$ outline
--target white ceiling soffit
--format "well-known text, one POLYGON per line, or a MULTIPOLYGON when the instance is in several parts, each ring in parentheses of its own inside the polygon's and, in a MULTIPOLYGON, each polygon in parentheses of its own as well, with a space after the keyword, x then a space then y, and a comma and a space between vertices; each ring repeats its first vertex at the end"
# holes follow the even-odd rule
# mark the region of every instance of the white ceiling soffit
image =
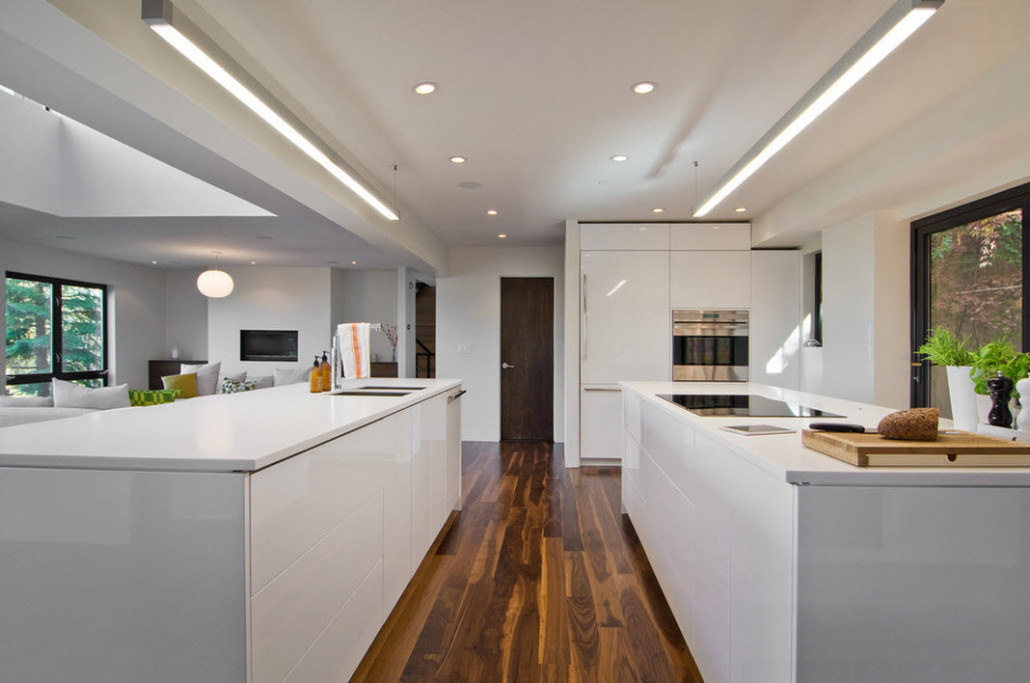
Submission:
MULTIPOLYGON (((446 262, 442 244, 407 217, 390 235, 382 230, 376 216, 347 190, 254 117, 165 44, 141 21, 139 0, 100 0, 88 3, 68 3, 67 11, 84 15, 73 19, 43 0, 1 0, 0 6, 0 61, 0 82, 123 142, 280 216, 284 225, 298 232, 326 222, 335 224, 340 243, 323 244, 323 253, 359 252, 381 268, 405 264, 420 270, 435 271, 446 262), (162 73, 160 79, 140 66, 162 73)), ((298 265, 309 264, 310 255, 298 255, 298 265)))
POLYGON ((270 212, 211 185, 22 96, 0 92, 0 145, 5 151, 0 160, 0 201, 63 217, 178 216, 273 216, 270 212))

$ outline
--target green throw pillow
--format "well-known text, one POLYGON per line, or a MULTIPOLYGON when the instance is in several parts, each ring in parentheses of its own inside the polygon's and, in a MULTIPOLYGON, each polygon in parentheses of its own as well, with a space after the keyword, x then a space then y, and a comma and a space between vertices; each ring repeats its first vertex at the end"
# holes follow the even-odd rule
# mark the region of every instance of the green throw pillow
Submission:
POLYGON ((172 402, 182 393, 179 389, 143 390, 129 389, 129 395, 130 405, 135 407, 154 405, 172 402))

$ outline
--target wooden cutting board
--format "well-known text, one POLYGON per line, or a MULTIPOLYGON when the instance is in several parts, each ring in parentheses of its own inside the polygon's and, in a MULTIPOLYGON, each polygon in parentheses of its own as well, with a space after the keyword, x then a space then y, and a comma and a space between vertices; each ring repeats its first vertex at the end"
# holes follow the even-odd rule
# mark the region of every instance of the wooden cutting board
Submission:
POLYGON ((989 436, 956 431, 940 433, 936 441, 888 440, 875 433, 847 433, 819 431, 803 429, 802 442, 807 447, 856 466, 935 467, 1030 467, 1030 443, 1019 443, 989 436))

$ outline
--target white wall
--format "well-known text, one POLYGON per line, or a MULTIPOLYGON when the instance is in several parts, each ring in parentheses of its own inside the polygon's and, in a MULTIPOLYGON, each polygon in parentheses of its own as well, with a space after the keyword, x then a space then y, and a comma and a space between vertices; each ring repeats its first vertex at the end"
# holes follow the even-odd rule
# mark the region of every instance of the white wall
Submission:
POLYGON ((874 284, 874 404, 899 409, 909 408, 911 401, 911 388, 912 360, 910 328, 911 295, 910 272, 910 226, 908 222, 894 220, 885 214, 876 214, 874 229, 874 284))
POLYGON ((910 309, 909 224, 891 219, 887 214, 866 214, 827 229, 822 233, 824 310, 821 378, 818 373, 817 358, 809 357, 804 373, 806 390, 901 409, 910 406, 910 384, 909 313, 910 309))
POLYGON ((874 276, 875 272, 874 219, 870 214, 850 220, 826 230, 822 233, 824 310, 823 321, 823 391, 829 395, 869 403, 874 402, 874 276))
POLYGON ((416 377, 416 367, 416 284, 417 276, 413 269, 406 267, 398 267, 396 277, 398 334, 398 377, 416 377))
POLYGON ((221 362, 223 372, 246 370, 252 375, 270 375, 276 367, 311 367, 315 355, 330 350, 331 338, 330 313, 331 277, 330 268, 276 267, 253 267, 247 268, 225 269, 235 280, 234 293, 223 299, 208 299, 208 360, 221 362), (241 329, 298 330, 299 361, 295 364, 266 362, 240 361, 239 335, 241 329))
POLYGON ((564 441, 564 253, 562 247, 492 248, 466 247, 451 249, 448 276, 437 280, 437 376, 444 378, 461 378, 468 393, 463 400, 462 440, 497 441, 500 436, 500 277, 551 277, 555 278, 554 341, 554 441, 564 441), (458 353, 459 344, 471 348, 469 353, 458 353))
POLYGON ((180 358, 188 360, 203 360, 208 358, 208 299, 197 290, 196 281, 201 269, 194 270, 174 270, 165 272, 165 346, 163 358, 169 358, 172 346, 178 346, 180 350, 180 358))
MULTIPOLYGON (((397 324, 397 275, 395 269, 362 271, 356 270, 332 269, 331 288, 331 315, 332 329, 343 322, 365 322, 397 324)), ((384 333, 373 331, 370 336, 371 353, 376 354, 380 361, 390 361, 394 349, 384 333)))
MULTIPOLYGON (((50 276, 108 285, 108 360, 110 369, 109 384, 128 383, 131 388, 148 388, 148 360, 165 357, 165 277, 162 271, 61 250, 0 239, 0 272, 12 271, 31 275, 50 276)), ((0 329, 6 329, 5 307, 0 306, 0 329)), ((0 300, 5 300, 4 281, 0 278, 0 300)), ((5 379, 0 374, 0 387, 5 379)))

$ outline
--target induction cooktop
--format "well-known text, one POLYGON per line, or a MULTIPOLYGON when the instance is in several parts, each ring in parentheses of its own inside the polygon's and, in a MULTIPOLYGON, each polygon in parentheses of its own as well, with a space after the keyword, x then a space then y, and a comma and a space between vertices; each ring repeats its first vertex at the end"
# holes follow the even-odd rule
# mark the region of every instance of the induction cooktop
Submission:
POLYGON ((797 404, 750 394, 659 394, 658 397, 677 405, 699 416, 775 417, 828 418, 836 418, 845 416, 797 404))

